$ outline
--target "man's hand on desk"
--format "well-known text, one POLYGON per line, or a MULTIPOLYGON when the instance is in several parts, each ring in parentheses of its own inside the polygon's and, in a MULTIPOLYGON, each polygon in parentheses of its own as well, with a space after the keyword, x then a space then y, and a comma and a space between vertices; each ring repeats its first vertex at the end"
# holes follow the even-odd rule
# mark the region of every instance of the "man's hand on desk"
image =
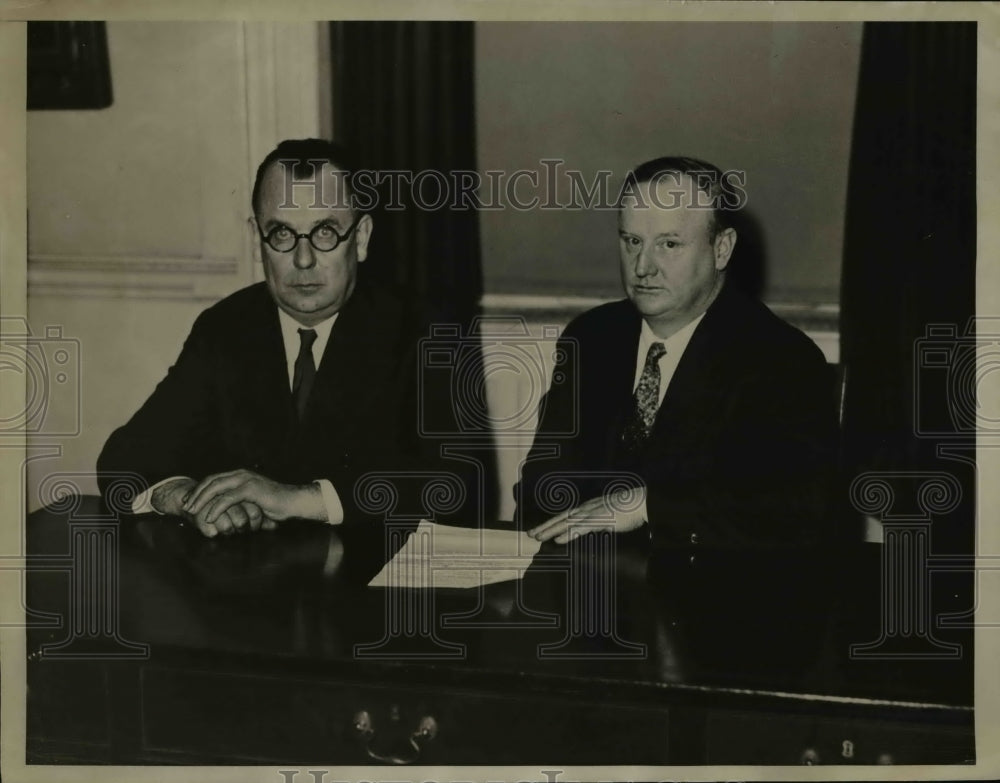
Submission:
POLYGON ((181 478, 156 488, 153 493, 151 503, 156 510, 164 514, 181 517, 195 524, 201 533, 207 537, 214 537, 219 534, 227 535, 244 531, 271 530, 276 527, 276 523, 265 516, 257 504, 247 501, 237 503, 229 507, 211 523, 204 522, 185 510, 184 503, 197 487, 197 482, 188 478, 181 478))
POLYGON ((593 498, 577 507, 561 513, 527 531, 528 535, 543 542, 552 539, 558 544, 563 544, 584 534, 601 531, 620 533, 628 532, 638 528, 647 521, 646 498, 646 488, 642 486, 632 489, 623 489, 607 495, 593 498))
POLYGON ((326 521, 327 513, 319 486, 314 483, 305 486, 284 484, 248 470, 237 470, 206 477, 191 492, 183 504, 184 513, 192 517, 204 533, 207 526, 215 525, 236 507, 249 505, 258 509, 265 520, 273 526, 274 522, 294 518, 326 521))

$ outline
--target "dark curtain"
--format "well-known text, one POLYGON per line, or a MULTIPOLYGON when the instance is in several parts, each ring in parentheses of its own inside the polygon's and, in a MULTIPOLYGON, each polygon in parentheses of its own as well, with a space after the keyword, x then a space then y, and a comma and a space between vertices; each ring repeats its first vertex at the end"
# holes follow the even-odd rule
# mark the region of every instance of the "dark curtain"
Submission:
MULTIPOLYGON (((334 121, 336 138, 352 149, 361 167, 378 171, 439 172, 451 183, 453 172, 476 170, 474 83, 474 28, 472 22, 336 22, 331 29, 334 81, 334 121)), ((478 216, 474 209, 454 208, 450 201, 435 209, 419 209, 410 198, 409 182, 397 189, 402 210, 384 208, 393 197, 387 180, 380 192, 382 207, 374 213, 376 225, 371 247, 373 272, 384 276, 463 323, 476 313, 482 290, 478 216)), ((421 184, 425 202, 437 202, 441 181, 427 175, 421 184)))
POLYGON ((848 192, 841 302, 841 352, 848 376, 844 410, 844 465, 849 476, 866 471, 945 471, 961 479, 964 498, 959 510, 933 526, 933 549, 972 552, 974 467, 939 455, 940 444, 975 442, 956 414, 967 401, 956 400, 954 378, 963 349, 970 345, 965 332, 975 308, 976 207, 976 23, 866 23, 864 29, 848 192))
POLYGON ((437 429, 459 435, 451 441, 457 471, 475 464, 485 488, 475 496, 482 521, 491 522, 497 505, 495 455, 486 407, 485 380, 478 335, 468 331, 478 312, 482 288, 478 211, 457 199, 460 181, 476 172, 474 25, 470 22, 333 22, 331 26, 335 139, 350 148, 357 168, 379 174, 378 204, 372 213, 375 226, 363 274, 381 278, 406 291, 414 307, 429 308, 438 323, 447 323, 461 329, 444 349, 460 344, 455 355, 456 377, 452 393, 453 422, 437 429))

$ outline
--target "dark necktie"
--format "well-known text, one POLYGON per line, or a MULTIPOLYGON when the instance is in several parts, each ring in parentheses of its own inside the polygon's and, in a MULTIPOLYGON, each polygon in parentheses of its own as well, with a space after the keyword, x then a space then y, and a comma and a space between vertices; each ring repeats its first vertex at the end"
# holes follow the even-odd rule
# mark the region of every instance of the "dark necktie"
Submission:
POLYGON ((294 367, 292 391, 299 420, 303 419, 304 414, 311 389, 316 373, 316 369, 311 348, 317 337, 316 331, 309 329, 298 329, 300 340, 300 349, 294 367))
POLYGON ((633 396, 633 407, 631 415, 622 433, 622 440, 629 449, 635 449, 643 445, 651 432, 659 403, 659 393, 661 376, 658 362, 666 352, 664 344, 656 341, 649 346, 643 370, 633 396))

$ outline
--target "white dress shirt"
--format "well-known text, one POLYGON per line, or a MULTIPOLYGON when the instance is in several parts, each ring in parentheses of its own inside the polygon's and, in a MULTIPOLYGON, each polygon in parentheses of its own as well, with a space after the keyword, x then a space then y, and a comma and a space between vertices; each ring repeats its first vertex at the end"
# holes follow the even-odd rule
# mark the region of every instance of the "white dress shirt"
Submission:
POLYGON ((662 342, 667 352, 658 360, 660 372, 660 385, 658 395, 658 405, 663 401, 666 391, 692 335, 704 316, 703 313, 665 340, 657 337, 647 322, 643 318, 639 339, 636 367, 633 385, 633 392, 638 386, 645 363, 649 347, 656 342, 662 342))
POLYGON ((315 367, 318 372, 326 345, 328 341, 334 324, 338 317, 339 313, 311 327, 305 327, 279 308, 278 312, 284 347, 289 381, 289 389, 293 387, 294 367, 300 348, 300 337, 298 333, 298 329, 311 329, 316 332, 317 336, 312 346, 312 353, 315 367))
MULTIPOLYGON (((309 328, 316 332, 317 336, 311 348, 316 369, 318 371, 334 324, 338 316, 339 312, 312 327, 305 327, 278 307, 279 321, 285 353, 289 387, 292 388, 294 376, 294 366, 300 349, 301 339, 297 330, 309 328)), ((339 524, 343 522, 344 510, 338 494, 328 479, 321 478, 314 481, 320 488, 329 524, 339 524)), ((182 476, 172 476, 157 483, 138 495, 132 502, 132 513, 162 513, 153 507, 151 500, 153 492, 162 485, 186 477, 182 476)))
MULTIPOLYGON (((639 339, 633 387, 633 393, 638 386, 645 364, 649 348, 655 342, 663 343, 666 351, 658 362, 660 373, 660 383, 658 393, 658 406, 662 403, 667 389, 683 354, 696 328, 704 316, 704 312, 667 339, 658 338, 644 318, 642 321, 639 339)), ((647 524, 649 518, 645 499, 637 512, 647 524)))

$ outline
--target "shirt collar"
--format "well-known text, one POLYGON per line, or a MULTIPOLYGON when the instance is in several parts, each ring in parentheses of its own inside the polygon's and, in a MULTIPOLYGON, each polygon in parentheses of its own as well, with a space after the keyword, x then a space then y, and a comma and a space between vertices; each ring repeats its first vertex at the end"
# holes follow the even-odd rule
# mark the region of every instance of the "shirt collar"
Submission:
MULTIPOLYGON (((325 346, 334 324, 339 316, 339 312, 310 327, 304 326, 289 315, 279 307, 278 314, 286 356, 293 360, 298 355, 300 343, 298 329, 312 329, 317 333, 316 350, 325 346)), ((321 350, 318 355, 322 356, 321 350)))
POLYGON ((695 330, 705 315, 704 311, 698 316, 668 338, 664 339, 656 335, 645 319, 642 318, 639 342, 639 360, 643 362, 650 346, 657 341, 663 343, 667 353, 678 358, 682 355, 695 330))

